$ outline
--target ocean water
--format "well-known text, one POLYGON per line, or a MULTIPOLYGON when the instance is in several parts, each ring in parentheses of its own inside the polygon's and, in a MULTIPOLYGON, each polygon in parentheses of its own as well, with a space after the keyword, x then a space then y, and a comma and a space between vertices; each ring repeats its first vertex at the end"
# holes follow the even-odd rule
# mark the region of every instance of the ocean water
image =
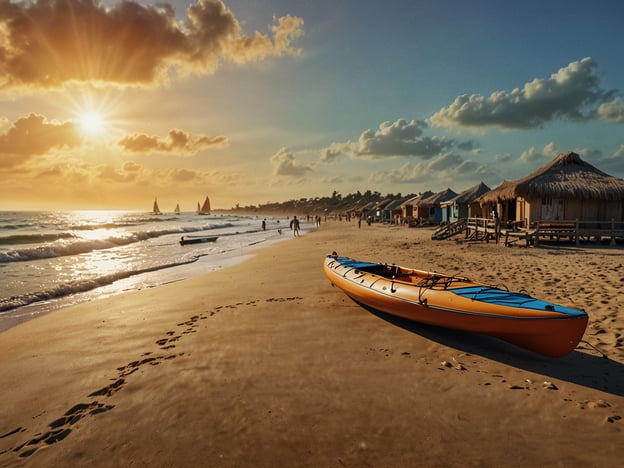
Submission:
MULTIPOLYGON (((241 261, 255 249, 275 242, 293 238, 286 218, 215 215, 199 215, 192 213, 154 215, 150 213, 113 211, 69 211, 65 212, 0 212, 0 332, 20 322, 69 305, 200 275, 241 261), (179 242, 181 237, 218 236, 218 241, 181 246, 179 242), (262 229, 262 219, 266 219, 266 230, 262 229)), ((304 234, 306 226, 305 222, 301 227, 304 234)))

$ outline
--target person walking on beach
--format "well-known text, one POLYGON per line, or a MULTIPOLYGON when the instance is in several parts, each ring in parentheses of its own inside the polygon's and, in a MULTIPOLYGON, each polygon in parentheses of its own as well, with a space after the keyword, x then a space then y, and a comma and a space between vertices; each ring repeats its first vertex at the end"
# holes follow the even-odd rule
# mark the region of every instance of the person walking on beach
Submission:
POLYGON ((299 227, 300 229, 299 221, 296 216, 294 216, 290 223, 290 227, 293 231, 293 233, 294 237, 300 236, 299 235, 299 227))

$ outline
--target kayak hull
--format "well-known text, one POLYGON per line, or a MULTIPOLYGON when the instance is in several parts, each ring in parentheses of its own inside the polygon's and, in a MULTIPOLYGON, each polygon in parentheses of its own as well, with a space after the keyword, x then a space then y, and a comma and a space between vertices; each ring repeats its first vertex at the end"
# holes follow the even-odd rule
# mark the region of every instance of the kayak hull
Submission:
POLYGON ((357 302, 377 310, 421 323, 489 335, 549 357, 561 357, 574 350, 584 335, 589 318, 585 312, 536 299, 523 293, 514 293, 473 281, 467 278, 427 272, 391 265, 360 262, 345 257, 329 256, 325 258, 324 271, 331 283, 357 302))

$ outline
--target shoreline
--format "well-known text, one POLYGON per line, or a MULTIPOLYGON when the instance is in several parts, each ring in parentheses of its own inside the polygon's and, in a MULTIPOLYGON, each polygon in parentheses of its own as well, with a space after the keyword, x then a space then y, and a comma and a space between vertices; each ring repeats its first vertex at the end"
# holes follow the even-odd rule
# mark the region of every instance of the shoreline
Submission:
POLYGON ((357 227, 356 223, 329 221, 303 237, 261 248, 244 262, 199 277, 80 304, 22 324, 0 334, 0 363, 5 381, 18 383, 3 387, 3 416, 0 420, 0 465, 41 464, 185 466, 207 463, 220 467, 249 466, 487 466, 605 466, 620 462, 624 430, 624 342, 624 318, 618 308, 624 252, 618 250, 550 249, 521 249, 492 245, 430 240, 431 231, 383 225, 357 227), (586 308, 591 320, 584 338, 607 354, 608 360, 584 343, 564 358, 548 359, 491 338, 424 326, 365 311, 328 283, 322 272, 323 257, 333 251, 351 257, 464 275, 517 290, 523 288, 536 297, 586 308))
MULTIPOLYGON (((181 281, 205 274, 243 262, 250 255, 259 248, 264 248, 276 243, 289 240, 288 235, 278 236, 271 232, 267 232, 268 237, 249 244, 241 245, 240 249, 233 249, 202 256, 193 262, 135 274, 94 288, 86 291, 69 294, 58 298, 42 300, 0 313, 0 334, 9 329, 20 324, 55 312, 61 309, 74 306, 85 302, 89 302, 137 290, 156 287, 173 282, 181 281)), ((311 230, 306 228, 302 230, 303 235, 311 230)), ((262 231, 258 229, 258 234, 262 231)))

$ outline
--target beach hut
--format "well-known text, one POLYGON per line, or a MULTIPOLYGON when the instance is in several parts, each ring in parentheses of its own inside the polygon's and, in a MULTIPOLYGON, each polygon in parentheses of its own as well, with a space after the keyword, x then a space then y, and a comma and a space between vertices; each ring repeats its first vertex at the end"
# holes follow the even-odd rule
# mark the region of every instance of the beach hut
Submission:
POLYGON ((376 222, 382 222, 389 221, 390 217, 389 212, 386 212, 386 208, 394 199, 389 198, 375 203, 371 211, 371 214, 376 222))
POLYGON ((485 183, 481 182, 480 183, 462 192, 455 197, 440 204, 443 209, 443 222, 455 222, 462 218, 475 217, 482 217, 481 208, 477 199, 491 190, 485 183))
POLYGON ((443 208, 440 204, 457 196, 456 192, 449 188, 425 198, 422 198, 415 203, 418 209, 419 218, 425 219, 432 223, 438 223, 442 222, 443 216, 443 208))
POLYGON ((384 210, 386 218, 397 224, 400 223, 401 218, 402 214, 402 205, 406 200, 406 198, 399 198, 393 200, 386 206, 384 210))
POLYGON ((479 197, 478 202, 486 214, 495 208, 502 222, 516 221, 520 224, 527 227, 537 222, 566 220, 589 221, 614 221, 619 222, 623 220, 624 180, 608 175, 581 159, 579 155, 573 152, 559 154, 553 161, 525 177, 515 181, 505 181, 497 187, 479 197))
MULTIPOLYGON (((413 197, 405 201, 401 204, 401 208, 402 212, 401 215, 403 220, 411 223, 415 220, 419 219, 418 207, 417 205, 418 201, 434 194, 430 191, 426 191, 419 195, 413 197)), ((424 218, 428 217, 428 210, 424 210, 424 218)))

